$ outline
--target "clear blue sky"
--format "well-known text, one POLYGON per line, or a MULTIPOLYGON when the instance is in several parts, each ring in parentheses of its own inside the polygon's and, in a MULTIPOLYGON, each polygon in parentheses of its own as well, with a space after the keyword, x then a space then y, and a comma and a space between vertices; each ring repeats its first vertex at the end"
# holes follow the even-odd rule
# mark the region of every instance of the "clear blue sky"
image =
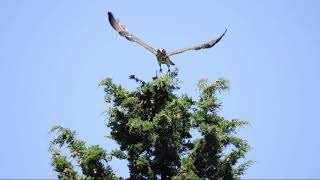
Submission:
MULTIPOLYGON (((133 43, 127 41, 116 34, 107 22, 106 11, 112 11, 128 28, 131 32, 156 47, 164 47, 171 50, 203 42, 220 34, 227 27, 229 31, 223 40, 213 49, 186 53, 171 58, 180 69, 182 83, 182 92, 197 96, 196 83, 201 78, 207 78, 212 81, 223 76, 231 81, 231 91, 221 96, 224 103, 222 115, 228 118, 237 118, 250 121, 251 126, 241 129, 240 135, 249 141, 253 148, 247 158, 258 162, 247 171, 244 178, 320 178, 319 163, 320 133, 319 129, 320 75, 319 71, 320 63, 320 1, 314 0, 222 1, 213 0, 201 1, 112 1, 57 0, 53 1, 33 0, 24 1, 12 0, 0 0, 0 83, 0 117, 1 121, 0 138, 1 143, 0 154, 0 178, 56 178, 55 174, 50 166, 50 155, 48 151, 48 144, 52 137, 47 133, 53 125, 59 124, 77 131, 80 138, 91 144, 98 144, 110 150, 116 147, 114 143, 106 140, 105 115, 100 114, 106 110, 103 90, 96 85, 105 77, 112 77, 115 81, 129 88, 135 88, 135 83, 128 81, 128 75, 133 74, 145 79, 150 79, 158 68, 155 57, 144 49, 133 43)), ((127 176, 127 167, 117 160, 112 165, 119 175, 127 176)))

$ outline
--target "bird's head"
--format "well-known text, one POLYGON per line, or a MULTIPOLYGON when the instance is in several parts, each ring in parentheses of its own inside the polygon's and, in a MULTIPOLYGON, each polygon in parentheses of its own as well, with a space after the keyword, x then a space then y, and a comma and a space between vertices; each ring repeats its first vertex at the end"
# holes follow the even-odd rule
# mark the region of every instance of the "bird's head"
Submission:
POLYGON ((157 51, 158 54, 166 54, 166 50, 162 48, 159 48, 157 51))

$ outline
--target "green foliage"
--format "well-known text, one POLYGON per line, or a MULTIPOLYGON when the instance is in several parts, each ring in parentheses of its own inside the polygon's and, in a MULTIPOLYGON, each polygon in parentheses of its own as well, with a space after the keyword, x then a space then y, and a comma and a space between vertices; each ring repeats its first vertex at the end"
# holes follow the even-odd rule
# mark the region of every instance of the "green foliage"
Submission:
POLYGON ((107 157, 108 155, 105 150, 98 146, 94 146, 86 147, 84 142, 75 138, 75 132, 63 127, 59 126, 54 126, 50 132, 58 132, 59 135, 52 141, 49 148, 52 153, 52 165, 54 169, 58 174, 58 179, 101 179, 105 178, 110 179, 117 179, 113 173, 111 168, 109 167, 107 157), (83 176, 79 176, 74 169, 72 164, 65 155, 61 155, 61 147, 66 146, 70 152, 72 158, 76 160, 82 171, 83 176))
POLYGON ((221 79, 211 83, 206 80, 200 80, 198 85, 200 94, 198 99, 194 99, 185 94, 179 95, 175 93, 179 88, 178 72, 175 71, 155 78, 149 82, 142 81, 133 75, 128 77, 138 83, 136 90, 130 91, 114 83, 110 77, 104 80, 99 84, 104 87, 106 103, 110 104, 107 126, 111 129, 110 137, 119 144, 119 149, 113 150, 110 154, 98 146, 86 147, 85 142, 76 139, 74 131, 58 126, 53 127, 52 131, 59 132, 58 136, 52 141, 50 149, 52 153, 52 164, 60 179, 90 178, 117 179, 108 163, 113 157, 127 160, 131 179, 239 179, 251 162, 243 160, 249 149, 248 142, 236 136, 237 127, 246 126, 247 122, 235 119, 231 120, 226 120, 218 114, 221 109, 221 103, 216 96, 220 93, 229 89, 228 81, 221 79), (81 169, 83 175, 78 175, 71 162, 60 152, 62 147, 66 147, 81 169), (197 138, 192 138, 191 130, 197 130, 201 135, 197 138))

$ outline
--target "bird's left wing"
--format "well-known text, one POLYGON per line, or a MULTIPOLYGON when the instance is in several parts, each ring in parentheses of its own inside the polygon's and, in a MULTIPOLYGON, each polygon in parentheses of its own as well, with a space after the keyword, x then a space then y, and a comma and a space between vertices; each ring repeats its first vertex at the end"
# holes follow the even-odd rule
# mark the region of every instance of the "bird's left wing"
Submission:
POLYGON ((219 37, 208 42, 200 45, 198 45, 191 47, 178 50, 168 53, 167 55, 170 56, 182 53, 186 51, 193 50, 198 50, 203 49, 210 48, 212 47, 220 41, 226 33, 227 31, 227 29, 226 29, 223 34, 219 36, 219 37))
POLYGON ((157 53, 155 49, 133 35, 129 33, 127 29, 118 21, 120 20, 116 20, 111 12, 108 12, 108 18, 111 25, 120 35, 124 37, 130 41, 131 41, 135 42, 139 44, 151 52, 156 55, 157 53))

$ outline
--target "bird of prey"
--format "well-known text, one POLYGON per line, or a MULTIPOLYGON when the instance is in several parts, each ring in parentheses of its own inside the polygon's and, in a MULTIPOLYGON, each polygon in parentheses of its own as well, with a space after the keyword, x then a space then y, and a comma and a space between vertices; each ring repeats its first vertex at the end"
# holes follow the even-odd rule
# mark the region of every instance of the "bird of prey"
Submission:
POLYGON ((121 24, 119 20, 116 20, 111 12, 108 12, 108 18, 111 25, 120 35, 124 37, 128 40, 137 43, 145 48, 155 55, 156 55, 160 68, 160 72, 162 72, 161 64, 163 64, 167 65, 169 73, 170 71, 170 65, 175 65, 170 59, 169 57, 178 54, 191 50, 198 50, 203 49, 210 48, 217 44, 223 37, 226 33, 228 29, 225 30, 223 34, 216 38, 206 43, 186 48, 181 49, 171 52, 167 53, 165 49, 162 48, 156 49, 150 46, 132 34, 130 34, 127 28, 121 24))

